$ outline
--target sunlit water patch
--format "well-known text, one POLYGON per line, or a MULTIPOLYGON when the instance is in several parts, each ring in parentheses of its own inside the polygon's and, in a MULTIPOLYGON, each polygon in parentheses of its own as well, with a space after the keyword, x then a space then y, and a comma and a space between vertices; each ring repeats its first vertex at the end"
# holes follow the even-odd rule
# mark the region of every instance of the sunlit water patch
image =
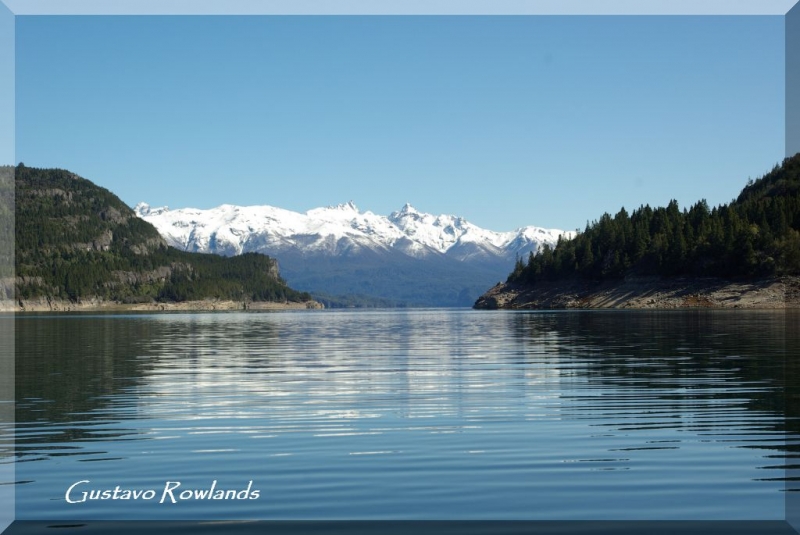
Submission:
POLYGON ((16 488, 19 519, 783 519, 786 484, 785 452, 797 442, 785 418, 783 313, 708 312, 480 312, 465 310, 395 310, 203 314, 17 316, 16 488), (117 488, 139 492, 137 499, 88 499, 117 488), (83 480, 72 491, 74 504, 65 500, 66 489, 83 480), (152 489, 152 500, 140 497, 152 489), (212 499, 221 490, 226 499, 212 499))

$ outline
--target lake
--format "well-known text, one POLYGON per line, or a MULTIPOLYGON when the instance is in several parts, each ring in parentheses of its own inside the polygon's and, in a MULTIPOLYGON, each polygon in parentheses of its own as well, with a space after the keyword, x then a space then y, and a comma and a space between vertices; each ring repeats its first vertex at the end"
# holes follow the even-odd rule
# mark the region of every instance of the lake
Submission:
POLYGON ((797 457, 798 424, 787 416, 788 387, 797 384, 794 365, 786 366, 787 330, 797 317, 781 311, 615 311, 493 312, 453 309, 180 314, 17 314, 16 319, 16 518, 34 520, 200 519, 535 520, 772 520, 785 518, 788 457, 797 457), (136 499, 100 499, 106 495, 138 495, 136 499))

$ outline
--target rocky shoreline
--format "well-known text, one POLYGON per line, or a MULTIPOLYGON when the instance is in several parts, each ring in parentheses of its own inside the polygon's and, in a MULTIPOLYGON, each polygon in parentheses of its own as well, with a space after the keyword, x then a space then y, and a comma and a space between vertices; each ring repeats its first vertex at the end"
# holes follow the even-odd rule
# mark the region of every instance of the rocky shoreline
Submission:
POLYGON ((5 301, 0 303, 0 311, 5 312, 112 312, 139 311, 155 312, 164 311, 229 311, 296 310, 324 309, 324 305, 316 301, 300 302, 248 302, 225 300, 211 300, 171 302, 125 303, 92 299, 77 303, 56 299, 43 299, 33 300, 5 301))
POLYGON ((507 309, 586 309, 611 308, 656 309, 695 308, 724 308, 771 309, 800 308, 800 277, 765 278, 756 280, 736 281, 713 278, 684 278, 628 277, 623 280, 598 283, 582 281, 567 281, 530 286, 508 283, 499 283, 479 298, 473 308, 486 310, 507 309))

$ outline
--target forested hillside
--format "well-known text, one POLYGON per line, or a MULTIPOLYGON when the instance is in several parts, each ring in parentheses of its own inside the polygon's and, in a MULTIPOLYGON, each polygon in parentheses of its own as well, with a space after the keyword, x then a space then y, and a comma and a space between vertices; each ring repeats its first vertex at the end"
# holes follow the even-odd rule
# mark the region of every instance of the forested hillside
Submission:
POLYGON ((507 282, 528 284, 567 279, 581 279, 598 281, 621 278, 628 275, 652 275, 665 277, 688 276, 703 276, 729 278, 761 277, 800 274, 800 154, 785 160, 762 178, 750 182, 732 203, 710 208, 704 199, 683 210, 674 199, 665 207, 641 206, 630 214, 623 208, 614 216, 606 214, 590 224, 572 240, 560 240, 554 248, 543 246, 537 254, 518 260, 507 282))
MULTIPOLYGON (((0 280, 9 279, 13 273, 14 237, 14 192, 13 167, 7 166, 0 166, 0 280)), ((0 290, 0 299, 7 299, 13 297, 7 294, 14 285, 9 283, 8 288, 4 286, 0 290)))
POLYGON ((91 298, 130 303, 153 301, 180 301, 206 299, 221 299, 251 301, 308 301, 310 296, 287 287, 278 274, 277 263, 265 255, 253 253, 231 258, 184 252, 167 246, 154 227, 136 216, 133 211, 111 192, 65 170, 29 168, 21 164, 15 168, 4 168, 3 173, 15 172, 16 202, 15 256, 17 297, 21 299, 54 298, 76 302, 91 298))

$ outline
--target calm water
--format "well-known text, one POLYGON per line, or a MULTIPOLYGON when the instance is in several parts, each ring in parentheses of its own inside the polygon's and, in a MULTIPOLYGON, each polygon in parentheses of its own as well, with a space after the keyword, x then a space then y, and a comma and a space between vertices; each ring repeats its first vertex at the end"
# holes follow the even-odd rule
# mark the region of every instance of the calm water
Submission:
POLYGON ((18 315, 16 323, 17 379, 16 495, 18 519, 784 519, 787 454, 798 442, 785 413, 785 318, 782 313, 729 311, 649 312, 481 312, 465 310, 418 310, 130 315, 18 315), (65 501, 68 487, 86 479, 70 495, 75 500, 92 490, 152 490, 154 499, 65 501), (216 488, 247 499, 180 499, 181 491, 208 491, 215 480, 216 488), (181 482, 172 495, 159 503, 169 482, 181 482))

